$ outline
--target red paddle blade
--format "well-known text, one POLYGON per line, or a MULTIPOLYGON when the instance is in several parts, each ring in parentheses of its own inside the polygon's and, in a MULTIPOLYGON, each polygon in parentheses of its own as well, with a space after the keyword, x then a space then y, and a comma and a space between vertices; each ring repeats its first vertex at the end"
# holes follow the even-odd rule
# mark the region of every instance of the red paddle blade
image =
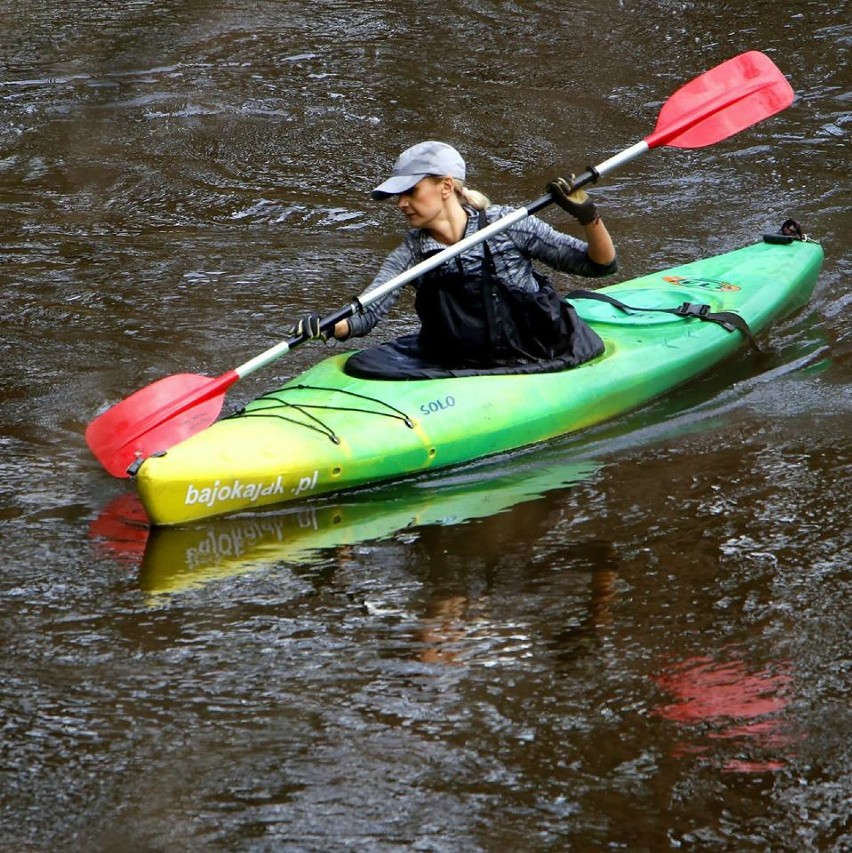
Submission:
POLYGON ((716 143, 783 110, 792 103, 794 94, 790 84, 768 56, 760 52, 750 51, 733 58, 700 75, 683 86, 671 96, 661 110, 654 133, 644 138, 649 148, 662 145, 684 148, 697 148, 716 143))
POLYGON ((178 374, 164 378, 136 392, 97 417, 89 425, 86 431, 86 440, 92 452, 110 474, 117 477, 129 477, 128 468, 137 460, 166 449, 200 431, 215 421, 222 408, 225 390, 240 377, 234 370, 215 378, 194 374, 178 374))

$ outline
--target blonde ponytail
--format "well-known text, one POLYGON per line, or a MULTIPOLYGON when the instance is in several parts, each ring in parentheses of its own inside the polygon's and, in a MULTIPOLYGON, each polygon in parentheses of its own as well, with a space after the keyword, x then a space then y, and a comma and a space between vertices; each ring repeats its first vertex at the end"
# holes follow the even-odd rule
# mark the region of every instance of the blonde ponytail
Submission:
POLYGON ((477 210, 483 210, 488 208, 491 204, 489 198, 480 192, 466 187, 459 179, 454 179, 454 186, 455 192, 459 195, 462 202, 477 210))

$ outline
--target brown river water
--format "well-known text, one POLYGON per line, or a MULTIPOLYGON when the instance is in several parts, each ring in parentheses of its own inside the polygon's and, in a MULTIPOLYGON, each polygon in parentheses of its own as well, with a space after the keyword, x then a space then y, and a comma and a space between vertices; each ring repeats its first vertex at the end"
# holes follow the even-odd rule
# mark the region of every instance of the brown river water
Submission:
MULTIPOLYGON (((348 0, 0 1, 0 264, 3 329, 0 369, 0 633, 0 850, 7 851, 665 851, 839 851, 852 849, 850 742, 850 419, 852 408, 850 159, 852 18, 848 2, 638 0, 379 2, 348 0), (793 215, 825 247, 826 261, 811 304, 771 329, 765 359, 745 352, 697 383, 603 427, 531 450, 361 493, 172 531, 148 531, 128 483, 110 478, 89 453, 82 434, 91 418, 132 391, 172 372, 219 374, 268 348, 304 310, 332 311, 361 291, 403 230, 398 212, 367 197, 402 148, 427 137, 448 140, 464 151, 471 185, 504 204, 536 200, 548 179, 600 162, 650 133, 664 100, 689 78, 751 48, 767 52, 788 77, 798 97, 788 110, 715 146, 689 151, 659 148, 609 176, 593 191, 619 247, 621 279, 746 245, 793 215)), ((227 405, 236 407, 325 356, 321 343, 303 346, 230 390, 227 405)), ((374 337, 385 339, 415 328, 407 296, 374 337)), ((571 231, 558 210, 543 216, 571 231)))

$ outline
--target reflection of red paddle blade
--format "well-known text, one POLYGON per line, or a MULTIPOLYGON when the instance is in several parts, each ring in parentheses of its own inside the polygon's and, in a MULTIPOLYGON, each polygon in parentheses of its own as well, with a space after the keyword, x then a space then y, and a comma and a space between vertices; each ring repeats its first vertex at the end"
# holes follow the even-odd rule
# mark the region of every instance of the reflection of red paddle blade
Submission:
POLYGON ((150 522, 138 497, 130 492, 118 497, 107 505, 89 527, 89 537, 97 542, 97 547, 110 556, 128 563, 135 567, 141 563, 144 555, 150 530, 150 522))
POLYGON ((179 374, 166 377, 138 391, 109 409, 91 422, 86 431, 86 440, 93 453, 110 474, 117 477, 128 477, 127 470, 134 461, 166 449, 197 433, 215 421, 221 410, 226 389, 239 378, 235 371, 231 371, 218 377, 212 378, 195 374, 179 374))
POLYGON ((657 709, 659 714, 677 722, 697 723, 715 719, 751 719, 783 710, 787 704, 782 691, 791 684, 789 676, 764 672, 749 674, 742 661, 722 664, 707 658, 695 658, 680 664, 658 677, 657 683, 677 698, 677 702, 657 709))
MULTIPOLYGON (((765 671, 750 673, 742 661, 720 663, 708 658, 693 658, 670 667, 655 679, 658 685, 674 697, 676 702, 656 708, 653 713, 684 726, 696 726, 696 733, 711 740, 743 740, 762 750, 776 750, 789 746, 792 741, 781 713, 786 709, 792 680, 788 674, 765 671)), ((731 760, 724 763, 723 769, 740 772, 764 772, 782 768, 786 763, 776 757, 763 760, 731 760)), ((705 753, 710 747, 696 744, 680 744, 676 751, 679 755, 705 753)))

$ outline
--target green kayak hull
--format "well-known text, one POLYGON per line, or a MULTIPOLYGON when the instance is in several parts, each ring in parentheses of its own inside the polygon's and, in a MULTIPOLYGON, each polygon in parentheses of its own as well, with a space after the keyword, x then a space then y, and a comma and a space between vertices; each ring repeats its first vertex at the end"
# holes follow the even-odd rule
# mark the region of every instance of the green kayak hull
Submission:
MULTIPOLYGON (((140 498, 153 525, 175 525, 398 478, 537 443, 605 421, 645 403, 713 368, 749 343, 743 333, 702 319, 649 310, 627 313, 608 303, 579 298, 571 303, 606 343, 603 355, 571 370, 536 374, 486 375, 404 381, 355 378, 343 370, 351 352, 334 355, 249 404, 241 414, 221 420, 198 434, 141 464, 136 477, 140 498)), ((645 309, 676 308, 686 303, 708 305, 711 312, 736 312, 756 335, 809 300, 824 258, 820 245, 812 241, 764 242, 599 289, 628 305, 645 309)))

